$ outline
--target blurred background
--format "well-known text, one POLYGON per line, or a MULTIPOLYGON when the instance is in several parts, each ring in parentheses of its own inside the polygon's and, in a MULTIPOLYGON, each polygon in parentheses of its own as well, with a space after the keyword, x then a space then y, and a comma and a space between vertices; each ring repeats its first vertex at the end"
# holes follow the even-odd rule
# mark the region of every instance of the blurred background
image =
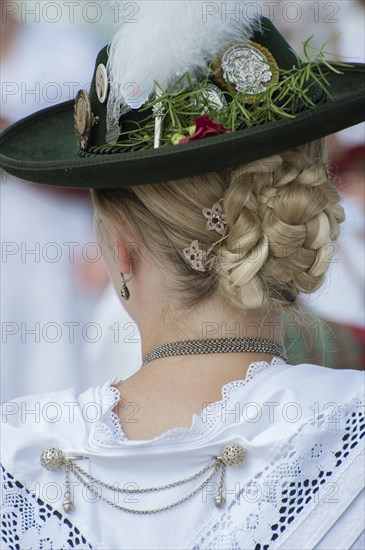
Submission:
MULTIPOLYGON (((117 295, 110 285, 95 239, 88 191, 59 190, 51 187, 34 185, 0 173, 2 255, 1 260, 1 402, 27 394, 58 390, 73 386, 79 391, 117 377, 124 379, 132 375, 141 365, 140 339, 137 326, 124 310, 117 295)), ((36 111, 73 98, 81 87, 88 89, 98 51, 111 40, 120 13, 116 2, 79 0, 57 1, 0 0, 1 10, 1 129, 36 111)), ((364 311, 364 238, 365 234, 364 125, 359 125, 328 138, 332 170, 342 196, 347 218, 334 252, 325 284, 315 295, 301 298, 309 316, 301 322, 288 316, 285 337, 290 361, 294 363, 311 362, 341 369, 364 369, 365 318, 364 311)), ((329 39, 326 50, 332 54, 331 58, 349 62, 364 62, 364 0, 277 1, 250 2, 250 7, 271 18, 297 52, 302 52, 302 41, 314 34, 313 45, 318 48, 329 39)))

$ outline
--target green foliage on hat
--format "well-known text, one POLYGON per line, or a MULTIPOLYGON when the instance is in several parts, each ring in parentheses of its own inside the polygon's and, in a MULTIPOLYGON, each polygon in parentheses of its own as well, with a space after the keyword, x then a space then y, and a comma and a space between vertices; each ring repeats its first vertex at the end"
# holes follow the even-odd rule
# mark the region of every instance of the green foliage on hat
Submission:
MULTIPOLYGON (((204 79, 198 83, 193 83, 188 72, 179 78, 166 92, 157 85, 160 96, 152 100, 140 109, 140 113, 146 113, 146 117, 139 121, 132 122, 135 128, 120 134, 116 147, 138 148, 140 150, 154 148, 155 113, 162 115, 163 125, 161 148, 178 144, 178 137, 182 138, 190 135, 196 118, 202 114, 202 107, 211 120, 234 132, 240 129, 248 128, 283 118, 295 118, 298 112, 316 107, 319 97, 331 96, 330 87, 326 76, 330 72, 342 74, 339 68, 351 66, 340 62, 331 62, 326 59, 326 51, 327 41, 318 51, 311 46, 313 35, 303 43, 303 53, 301 58, 296 53, 297 64, 290 69, 279 69, 279 81, 268 85, 263 93, 248 96, 238 91, 227 82, 227 89, 222 91, 227 101, 226 108, 219 108, 205 96, 206 86, 213 83, 213 67, 204 79)), ((109 143, 104 147, 110 147, 109 143)))

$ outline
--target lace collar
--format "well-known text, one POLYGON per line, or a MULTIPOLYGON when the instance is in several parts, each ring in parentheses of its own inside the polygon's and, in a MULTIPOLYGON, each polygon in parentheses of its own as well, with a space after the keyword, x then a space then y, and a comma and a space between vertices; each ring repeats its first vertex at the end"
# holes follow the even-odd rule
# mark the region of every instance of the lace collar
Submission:
MULTIPOLYGON (((144 443, 159 441, 163 440, 165 441, 186 440, 207 434, 211 430, 215 427, 221 417, 222 406, 223 408, 230 399, 232 395, 249 383, 257 374, 273 366, 286 364, 284 360, 278 357, 274 357, 270 363, 264 361, 251 363, 244 379, 235 380, 223 385, 221 389, 222 399, 218 401, 211 403, 203 409, 201 415, 193 414, 191 427, 187 428, 183 427, 173 428, 150 440, 143 440, 144 443)), ((99 420, 93 425, 91 433, 93 441, 101 445, 109 445, 127 443, 135 443, 136 440, 130 441, 124 433, 118 416, 113 412, 121 397, 119 390, 114 386, 122 381, 118 377, 106 383, 101 389, 100 400, 101 398, 101 415, 99 420)))

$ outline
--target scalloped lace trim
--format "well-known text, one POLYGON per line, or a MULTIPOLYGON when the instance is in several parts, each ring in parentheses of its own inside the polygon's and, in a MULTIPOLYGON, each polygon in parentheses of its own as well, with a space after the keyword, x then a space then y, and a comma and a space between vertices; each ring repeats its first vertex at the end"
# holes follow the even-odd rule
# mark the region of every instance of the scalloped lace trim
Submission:
MULTIPOLYGON (((244 379, 235 380, 223 385, 221 389, 222 399, 218 401, 211 403, 204 408, 201 415, 193 414, 191 428, 173 428, 148 441, 165 440, 169 441, 182 440, 204 435, 214 428, 221 417, 221 410, 226 404, 232 395, 247 384, 259 373, 270 367, 287 363, 279 357, 274 357, 270 363, 264 361, 251 363, 244 379)), ((129 441, 123 431, 118 415, 113 412, 121 397, 119 390, 114 386, 122 381, 118 378, 117 377, 103 387, 101 393, 101 403, 102 413, 99 421, 93 427, 92 434, 95 441, 100 444, 109 445, 112 443, 129 441)))

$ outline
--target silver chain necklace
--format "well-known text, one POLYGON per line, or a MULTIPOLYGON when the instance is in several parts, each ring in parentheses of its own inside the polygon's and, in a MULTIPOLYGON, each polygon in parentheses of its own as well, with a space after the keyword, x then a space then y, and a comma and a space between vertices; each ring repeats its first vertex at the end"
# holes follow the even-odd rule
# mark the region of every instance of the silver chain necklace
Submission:
MULTIPOLYGON (((137 514, 153 514, 170 509, 186 501, 197 493, 213 478, 217 471, 221 468, 221 475, 217 494, 214 499, 216 507, 221 507, 225 500, 223 492, 225 471, 227 466, 240 466, 246 459, 246 450, 236 442, 225 445, 220 455, 215 457, 211 463, 192 476, 183 479, 163 486, 138 489, 123 489, 99 480, 76 464, 75 461, 89 459, 85 456, 67 457, 59 448, 51 447, 42 452, 40 459, 42 466, 49 471, 54 471, 61 468, 65 468, 65 487, 63 508, 66 513, 72 512, 73 504, 70 480, 71 472, 81 484, 86 487, 100 500, 121 511, 137 514), (187 495, 170 504, 153 509, 131 509, 118 504, 115 500, 115 493, 147 493, 166 490, 196 479, 212 468, 212 473, 195 489, 187 495), (103 495, 97 487, 105 489, 114 493, 113 500, 103 495)), ((217 339, 182 341, 163 344, 155 348, 144 357, 142 366, 153 360, 161 357, 191 354, 240 352, 267 353, 283 358, 287 362, 286 350, 279 342, 271 340, 248 338, 224 338, 217 339)))
POLYGON ((64 467, 65 471, 65 487, 63 507, 64 511, 68 514, 73 508, 73 503, 71 491, 70 472, 78 479, 80 483, 93 493, 98 499, 115 508, 121 511, 137 514, 153 514, 165 511, 174 507, 186 501, 200 491, 214 476, 219 469, 222 468, 220 480, 217 494, 214 499, 216 507, 221 507, 225 500, 223 492, 225 471, 227 466, 239 466, 245 461, 246 455, 245 449, 237 443, 232 443, 225 446, 222 451, 221 455, 214 457, 213 462, 203 468, 198 472, 187 478, 162 486, 139 489, 128 489, 116 487, 97 479, 79 466, 74 463, 77 460, 89 459, 85 456, 66 457, 60 449, 55 447, 49 448, 42 452, 40 459, 42 467, 50 471, 54 471, 64 467), (195 489, 187 495, 168 505, 153 509, 131 509, 121 505, 116 502, 115 493, 125 493, 129 494, 140 493, 147 493, 165 490, 178 486, 198 478, 210 469, 214 469, 205 480, 195 489), (104 496, 99 488, 107 489, 115 494, 113 500, 104 496))
POLYGON ((168 356, 189 355, 198 354, 221 353, 229 353, 234 352, 238 353, 247 352, 252 353, 271 354, 281 357, 287 362, 287 354, 283 345, 275 340, 248 338, 219 338, 217 339, 195 340, 180 341, 163 344, 155 348, 151 351, 143 358, 142 367, 154 360, 168 356))

